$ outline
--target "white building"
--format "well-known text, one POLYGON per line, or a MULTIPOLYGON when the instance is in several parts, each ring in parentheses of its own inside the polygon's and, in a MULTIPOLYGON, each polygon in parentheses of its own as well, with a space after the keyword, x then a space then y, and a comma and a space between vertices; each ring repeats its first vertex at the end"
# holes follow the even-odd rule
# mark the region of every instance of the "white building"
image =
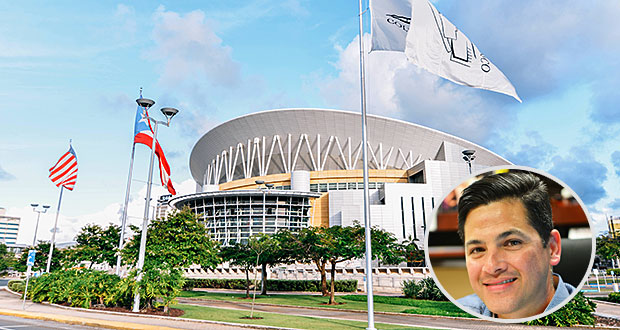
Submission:
POLYGON ((0 207, 0 243, 13 246, 16 242, 19 230, 20 222, 20 218, 16 217, 6 216, 6 209, 0 207))
MULTIPOLYGON (((311 109, 283 109, 254 113, 230 120, 214 128, 202 136, 195 145, 190 155, 190 170, 196 183, 196 193, 170 199, 169 204, 177 208, 188 206, 202 217, 213 237, 225 244, 243 240, 257 232, 274 232, 281 228, 296 230, 305 226, 351 225, 355 220, 363 224, 363 196, 361 115, 353 112, 311 109), (273 186, 273 190, 265 190, 265 185, 273 186)), ((475 150, 475 159, 471 164, 473 172, 486 167, 510 164, 507 160, 476 144, 436 130, 403 121, 372 115, 367 118, 371 222, 373 226, 378 226, 393 233, 398 239, 417 238, 422 243, 425 229, 434 208, 448 192, 469 175, 468 163, 463 160, 463 150, 475 150)))

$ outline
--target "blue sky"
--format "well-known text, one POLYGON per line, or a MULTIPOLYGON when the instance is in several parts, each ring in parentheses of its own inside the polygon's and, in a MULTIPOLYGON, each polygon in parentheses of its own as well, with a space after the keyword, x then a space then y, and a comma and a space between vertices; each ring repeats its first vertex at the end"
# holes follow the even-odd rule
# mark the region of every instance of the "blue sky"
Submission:
MULTIPOLYGON (((125 193, 138 89, 144 87, 144 96, 156 100, 156 107, 173 106, 181 110, 169 129, 162 126, 158 136, 172 168, 172 178, 180 193, 194 192, 188 166, 191 147, 206 131, 225 120, 261 110, 286 107, 315 107, 359 111, 358 1, 219 1, 53 2, 1 3, 0 10, 0 205, 10 215, 23 217, 19 242, 30 242, 36 217, 28 205, 33 202, 52 205, 52 210, 43 216, 38 238, 49 238, 60 191, 47 178, 48 170, 73 141, 80 167, 76 189, 64 195, 59 223, 61 240, 70 240, 85 223, 119 223, 119 210, 125 193)), ((373 52, 367 58, 368 111, 432 127, 481 144, 517 164, 540 168, 563 180, 583 199, 600 230, 604 216, 620 216, 620 113, 617 88, 620 82, 620 29, 612 27, 620 14, 620 2, 611 1, 441 1, 433 2, 512 81, 524 103, 500 94, 459 86, 429 74, 408 63, 403 53, 373 52)), ((137 224, 143 212, 149 148, 137 146, 129 220, 137 224)), ((153 195, 164 193, 158 186, 153 195)))

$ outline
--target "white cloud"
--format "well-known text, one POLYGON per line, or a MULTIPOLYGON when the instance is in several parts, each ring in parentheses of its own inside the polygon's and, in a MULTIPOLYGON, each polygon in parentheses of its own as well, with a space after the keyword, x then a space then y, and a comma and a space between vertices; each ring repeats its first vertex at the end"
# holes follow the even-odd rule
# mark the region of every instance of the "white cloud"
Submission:
MULTIPOLYGON (((490 92, 457 85, 437 77, 408 63, 403 53, 393 52, 373 52, 367 56, 366 74, 367 112, 398 118, 431 127, 477 142, 484 141, 494 130, 501 129, 513 114, 499 110, 501 103, 513 102, 511 98, 501 95, 497 96, 490 92)), ((359 40, 356 38, 343 49, 340 49, 339 59, 334 65, 338 71, 338 75, 317 83, 321 88, 321 93, 328 103, 340 108, 360 111, 359 54, 359 40)), ((370 36, 366 33, 364 42, 367 49, 370 44, 370 36)))
MULTIPOLYGON (((122 210, 122 203, 114 203, 106 206, 99 210, 92 213, 68 217, 63 215, 66 205, 61 205, 61 210, 58 220, 59 233, 57 231, 56 242, 64 242, 73 241, 78 232, 87 224, 98 224, 105 227, 111 223, 120 225, 122 210)), ((37 215, 30 207, 16 208, 8 207, 6 215, 9 216, 20 217, 21 219, 17 242, 20 244, 31 244, 34 236, 37 215)), ((127 225, 131 224, 141 226, 144 213, 144 199, 146 195, 146 185, 143 185, 139 190, 132 193, 128 207, 128 214, 127 225)), ((46 214, 41 214, 37 236, 37 241, 43 240, 47 241, 51 240, 51 230, 53 227, 56 214, 57 205, 53 205, 46 214)), ((177 196, 194 193, 195 191, 195 183, 191 178, 180 183, 173 183, 177 191, 177 196)), ((155 206, 157 198, 162 195, 169 194, 166 190, 158 184, 154 184, 151 193, 152 198, 151 207, 155 206)))
POLYGON ((163 86, 174 86, 185 83, 189 80, 195 80, 208 83, 212 86, 223 86, 229 88, 238 86, 241 81, 240 68, 239 64, 233 61, 231 55, 231 48, 222 44, 222 40, 217 36, 206 20, 204 12, 200 10, 196 10, 184 15, 166 10, 161 6, 155 14, 155 25, 152 36, 157 48, 148 52, 147 57, 163 61, 163 72, 159 80, 163 86))

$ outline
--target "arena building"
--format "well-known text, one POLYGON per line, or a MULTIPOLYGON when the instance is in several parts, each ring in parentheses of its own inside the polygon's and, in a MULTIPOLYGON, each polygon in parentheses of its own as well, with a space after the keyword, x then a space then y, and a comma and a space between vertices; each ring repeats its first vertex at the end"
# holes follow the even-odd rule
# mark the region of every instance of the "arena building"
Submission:
MULTIPOLYGON (((295 231, 308 226, 352 225, 356 220, 363 224, 363 193, 361 115, 354 112, 312 109, 282 109, 259 112, 242 116, 223 123, 204 134, 195 145, 190 155, 190 171, 196 183, 196 193, 172 198, 168 202, 172 207, 180 208, 188 206, 201 216, 212 236, 225 245, 244 240, 256 233, 272 233, 282 228, 295 231)), ((443 196, 470 173, 486 167, 510 164, 507 160, 476 144, 436 130, 407 122, 368 114, 367 119, 371 224, 392 232, 400 240, 412 238, 422 242, 427 221, 443 196), (475 151, 475 159, 468 164, 464 159, 464 150, 475 151)))

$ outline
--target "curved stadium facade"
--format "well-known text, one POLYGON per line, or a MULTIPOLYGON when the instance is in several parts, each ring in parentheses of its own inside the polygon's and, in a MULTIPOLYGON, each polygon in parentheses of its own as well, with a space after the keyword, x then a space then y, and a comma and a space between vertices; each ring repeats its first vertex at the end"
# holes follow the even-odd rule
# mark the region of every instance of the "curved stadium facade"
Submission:
MULTIPOLYGON (((283 109, 259 112, 235 118, 216 127, 204 134, 195 145, 190 155, 190 171, 196 183, 196 193, 170 199, 169 204, 176 208, 188 206, 201 216, 212 236, 225 245, 244 240, 257 233, 272 233, 283 228, 295 231, 308 226, 352 225, 356 220, 363 224, 363 197, 361 117, 358 113, 334 110, 304 109, 283 109), (268 190, 262 182, 274 188, 268 190)), ((403 121, 368 114, 367 119, 371 224, 392 232, 399 239, 413 238, 422 242, 427 220, 442 197, 469 173, 468 165, 462 158, 462 150, 475 150, 476 159, 472 164, 472 172, 490 166, 511 164, 503 158, 476 144, 436 130, 403 121)))

